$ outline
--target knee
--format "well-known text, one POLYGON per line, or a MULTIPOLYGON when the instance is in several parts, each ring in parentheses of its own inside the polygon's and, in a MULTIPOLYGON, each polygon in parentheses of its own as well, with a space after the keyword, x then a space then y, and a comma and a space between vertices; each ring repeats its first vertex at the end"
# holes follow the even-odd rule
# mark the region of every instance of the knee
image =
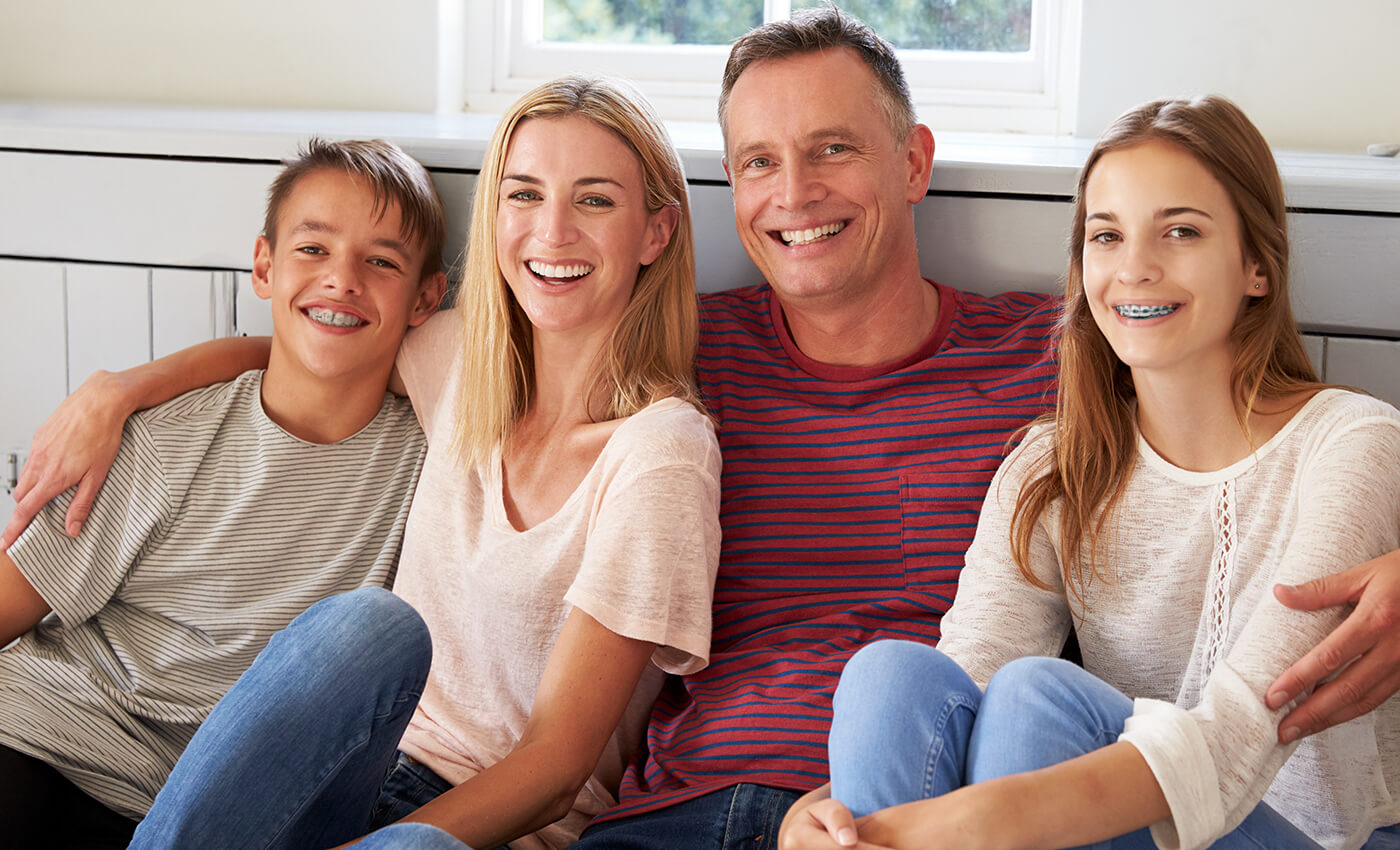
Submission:
POLYGON ((316 603, 293 622, 287 632, 300 631, 320 647, 343 656, 361 659, 381 658, 394 664, 410 668, 420 667, 425 675, 431 660, 431 641, 427 626, 413 607, 390 591, 375 587, 365 587, 346 593, 328 597, 316 603))
POLYGON ((1066 694, 1067 676, 1082 669, 1064 659, 1036 656, 1029 656, 1016 659, 1008 663, 995 673, 989 682, 984 699, 984 711, 991 712, 1004 705, 1021 714, 1039 708, 1053 707, 1061 704, 1066 694))
POLYGON ((925 693, 930 684, 947 678, 951 671, 962 672, 954 662, 934 647, 910 641, 882 640, 868 644, 855 653, 843 668, 835 696, 838 706, 865 704, 875 695, 896 699, 907 692, 925 693))

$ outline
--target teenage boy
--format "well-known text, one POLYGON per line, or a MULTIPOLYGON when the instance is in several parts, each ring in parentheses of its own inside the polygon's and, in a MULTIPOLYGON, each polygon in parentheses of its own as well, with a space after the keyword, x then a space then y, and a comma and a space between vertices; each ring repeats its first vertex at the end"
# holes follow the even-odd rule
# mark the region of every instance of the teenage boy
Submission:
POLYGON ((425 443, 411 406, 385 390, 401 338, 435 311, 445 288, 440 261, 445 229, 442 205, 424 168, 390 143, 313 141, 274 181, 253 264, 253 289, 271 302, 274 329, 268 368, 175 399, 129 419, 111 474, 80 538, 66 536, 62 519, 71 494, 49 506, 0 559, 0 647, 0 714, 0 832, 10 846, 124 846, 196 728, 277 630, 322 597, 391 581, 425 443))

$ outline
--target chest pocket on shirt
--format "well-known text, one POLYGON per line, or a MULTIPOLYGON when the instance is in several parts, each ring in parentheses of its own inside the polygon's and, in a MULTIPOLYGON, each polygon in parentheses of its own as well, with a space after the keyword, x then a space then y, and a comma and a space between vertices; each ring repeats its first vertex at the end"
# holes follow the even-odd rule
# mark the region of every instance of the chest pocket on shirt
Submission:
POLYGON ((940 594, 935 585, 946 585, 946 594, 951 600, 964 560, 965 553, 972 540, 986 485, 968 484, 945 472, 910 472, 899 477, 901 512, 902 551, 907 583, 911 586, 924 586, 940 594))

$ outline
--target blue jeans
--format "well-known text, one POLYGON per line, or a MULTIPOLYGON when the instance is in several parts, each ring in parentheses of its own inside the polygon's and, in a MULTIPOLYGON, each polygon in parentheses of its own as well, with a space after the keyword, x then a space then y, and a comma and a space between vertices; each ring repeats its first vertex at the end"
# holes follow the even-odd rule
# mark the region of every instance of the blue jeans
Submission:
MULTIPOLYGON (((1060 763, 1116 741, 1133 709, 1130 698, 1066 660, 1035 657, 1014 660, 993 677, 984 695, 957 664, 933 647, 905 641, 880 641, 862 648, 845 666, 834 699, 834 718, 828 746, 833 795, 859 817, 882 808, 943 794, 969 784, 1060 763)), ((1211 845, 1216 848, 1315 848, 1319 845, 1262 802, 1237 828, 1211 845)), ((1092 846, 1117 850, 1150 850, 1155 847, 1146 828, 1092 846)), ((1396 847, 1394 828, 1375 831, 1367 848, 1396 847)))
MULTIPOLYGON (((796 792, 749 784, 740 784, 659 810, 590 826, 572 850, 720 850, 775 850, 782 817, 800 795, 796 792)), ((417 824, 397 824, 375 833, 359 845, 376 850, 462 850, 467 847, 443 831, 417 824)))
POLYGON ((421 695, 431 661, 431 644, 425 624, 412 607, 386 590, 367 588, 320 601, 279 632, 214 709, 191 741, 133 838, 132 848, 294 848, 329 847, 353 839, 431 799, 447 787, 442 780, 395 782, 411 764, 402 759, 395 766, 396 747, 421 695))

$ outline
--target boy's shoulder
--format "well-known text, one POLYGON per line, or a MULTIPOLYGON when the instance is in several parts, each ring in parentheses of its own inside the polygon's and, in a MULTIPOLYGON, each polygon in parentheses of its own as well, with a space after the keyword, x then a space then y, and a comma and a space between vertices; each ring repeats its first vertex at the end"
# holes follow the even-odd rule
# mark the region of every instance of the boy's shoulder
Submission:
POLYGON ((262 370, 250 370, 231 381, 215 384, 190 391, 168 401, 137 413, 131 417, 131 422, 138 424, 149 432, 180 431, 198 427, 203 423, 214 423, 224 420, 232 410, 245 409, 252 405, 260 405, 262 370))

